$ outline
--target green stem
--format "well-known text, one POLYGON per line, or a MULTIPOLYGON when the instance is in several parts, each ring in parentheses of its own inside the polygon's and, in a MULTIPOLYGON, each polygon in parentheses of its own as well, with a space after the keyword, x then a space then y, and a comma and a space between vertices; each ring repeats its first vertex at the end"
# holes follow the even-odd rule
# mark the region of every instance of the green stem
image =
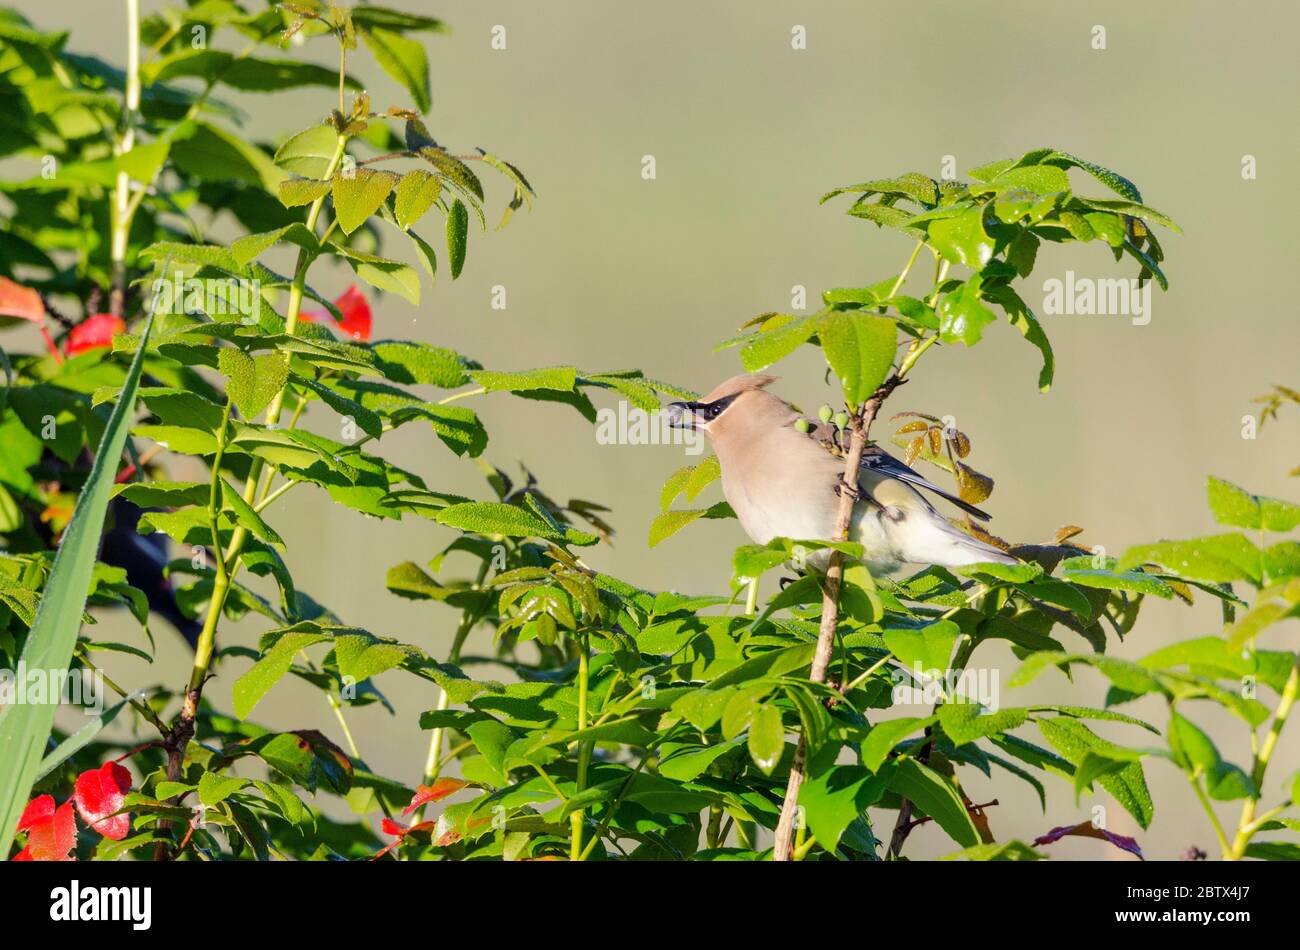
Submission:
MULTIPOLYGON (((124 170, 117 173, 111 219, 110 252, 110 312, 121 317, 125 309, 126 277, 126 257, 133 211, 130 177, 124 170)), ((134 148, 136 119, 139 112, 141 92, 140 75, 140 0, 126 0, 128 47, 123 109, 123 132, 114 149, 115 156, 120 158, 134 148)))
POLYGON ((444 405, 469 397, 486 394, 487 390, 485 387, 476 387, 472 389, 453 394, 438 401, 438 405, 444 405))
POLYGON ((1189 782, 1211 822, 1222 851, 1225 856, 1232 850, 1224 830, 1201 784, 1199 771, 1188 775, 1189 782))
POLYGON ((856 688, 868 679, 891 659, 893 655, 888 652, 870 667, 844 687, 843 692, 846 694, 856 688))
MULTIPOLYGON (((903 379, 919 359, 921 355, 933 345, 938 339, 938 332, 913 340, 906 353, 896 375, 899 380, 903 379)), ((945 258, 937 264, 934 288, 927 302, 932 308, 937 301, 939 289, 947 275, 950 264, 945 258)))
MULTIPOLYGON (((588 727, 589 666, 587 643, 585 637, 579 637, 578 696, 578 706, 577 729, 581 731, 588 727)), ((570 860, 577 861, 582 859, 582 835, 584 819, 584 810, 578 807, 570 815, 571 837, 570 860)), ((578 750, 579 754, 575 795, 579 795, 585 790, 592 745, 589 741, 580 741, 578 750)))
POLYGON ((925 247, 925 240, 919 240, 914 248, 904 268, 898 277, 893 286, 889 295, 890 298, 894 297, 900 290, 909 275, 911 270, 915 263, 922 248, 925 247))
MULTIPOLYGON (((441 726, 434 728, 431 736, 424 769, 424 784, 431 784, 439 776, 442 766, 442 748, 445 732, 441 726)), ((464 643, 469 633, 479 618, 478 612, 471 608, 466 608, 455 634, 449 656, 449 663, 458 664, 464 643)), ((449 705, 449 696, 445 689, 440 691, 436 708, 440 711, 447 709, 449 705)), ((485 561, 481 564, 475 585, 476 589, 481 586, 485 578, 490 562, 485 561)))
MULTIPOLYGON (((1278 742, 1280 734, 1300 692, 1300 651, 1293 658, 1291 670, 1280 697, 1270 729, 1254 758, 1251 776, 1257 790, 1262 790, 1267 769, 1278 742)), ((1235 837, 1231 847, 1225 850, 1225 859, 1240 861, 1260 823, 1255 818, 1259 798, 1250 798, 1244 802, 1235 837)))
MULTIPOLYGON (((168 764, 168 777, 175 782, 181 773, 186 747, 193 734, 198 705, 211 662, 217 629, 232 579, 238 568, 239 558, 248 534, 243 525, 235 527, 226 551, 221 553, 214 519, 214 545, 219 562, 213 588, 197 643, 190 681, 178 721, 173 731, 168 764)), ((286 333, 292 335, 296 329, 300 312, 307 269, 312 259, 307 249, 301 249, 289 297, 289 307, 286 318, 286 333)), ((250 467, 243 493, 245 502, 253 504, 264 466, 263 460, 257 457, 250 467)), ((210 515, 220 489, 220 460, 227 426, 223 424, 219 440, 219 453, 213 464, 213 492, 210 501, 210 515)), ((336 172, 345 150, 348 136, 340 135, 333 156, 323 177, 328 179, 336 172)), ((278 421, 288 383, 277 393, 267 414, 267 425, 273 425, 278 421)), ((307 226, 314 231, 326 198, 323 194, 310 206, 307 226)), ((228 400, 225 419, 229 419, 230 405, 228 400)))
POLYGON ((157 729, 165 740, 169 731, 168 727, 164 724, 151 707, 135 698, 127 692, 92 661, 87 650, 79 645, 77 655, 80 661, 132 707, 136 712, 157 729))

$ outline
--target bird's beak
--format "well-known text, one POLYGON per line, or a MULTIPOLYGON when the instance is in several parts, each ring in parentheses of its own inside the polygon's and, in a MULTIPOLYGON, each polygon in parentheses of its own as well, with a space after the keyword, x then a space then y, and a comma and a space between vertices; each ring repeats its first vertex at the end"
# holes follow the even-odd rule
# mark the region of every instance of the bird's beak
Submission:
POLYGON ((668 424, 671 428, 694 429, 698 428, 698 418, 695 412, 698 404, 689 402, 672 402, 665 408, 668 424))

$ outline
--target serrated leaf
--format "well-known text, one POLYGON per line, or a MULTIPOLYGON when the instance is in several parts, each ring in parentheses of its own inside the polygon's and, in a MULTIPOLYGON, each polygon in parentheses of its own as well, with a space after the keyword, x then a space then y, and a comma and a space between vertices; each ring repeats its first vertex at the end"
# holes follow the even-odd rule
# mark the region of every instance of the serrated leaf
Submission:
POLYGON ((245 419, 253 419, 261 413, 284 386, 288 377, 288 360, 282 354, 274 353, 251 357, 239 350, 231 348, 222 348, 218 355, 218 369, 228 377, 227 394, 245 419))
POLYGON ((351 174, 340 174, 335 176, 332 186, 332 198, 338 223, 345 234, 350 234, 368 220, 381 206, 400 180, 398 175, 392 172, 359 167, 351 174))
POLYGON ((403 175, 396 187, 394 198, 394 212, 400 227, 407 229, 424 215, 438 198, 441 190, 441 181, 437 176, 423 169, 417 169, 403 175))

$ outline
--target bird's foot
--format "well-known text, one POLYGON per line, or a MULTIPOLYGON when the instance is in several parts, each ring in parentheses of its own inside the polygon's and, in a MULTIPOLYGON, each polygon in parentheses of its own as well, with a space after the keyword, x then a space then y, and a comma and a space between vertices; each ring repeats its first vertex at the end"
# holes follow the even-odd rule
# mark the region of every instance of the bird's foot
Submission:
POLYGON ((863 497, 860 489, 856 486, 852 485, 841 475, 834 489, 837 496, 842 496, 846 494, 855 501, 859 501, 863 497))

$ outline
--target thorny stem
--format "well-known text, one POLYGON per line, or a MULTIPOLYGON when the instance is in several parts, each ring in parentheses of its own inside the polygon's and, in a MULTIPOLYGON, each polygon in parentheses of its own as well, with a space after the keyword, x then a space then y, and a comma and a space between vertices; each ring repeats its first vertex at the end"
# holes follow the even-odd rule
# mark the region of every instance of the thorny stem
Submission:
MULTIPOLYGON (((832 656, 839 616, 839 597, 843 579, 844 555, 837 549, 832 551, 823 584, 822 616, 817 644, 810 671, 810 681, 823 684, 832 656)), ((799 790, 803 782, 806 765, 806 744, 802 735, 797 745, 788 780, 780 818, 777 826, 773 855, 774 861, 788 861, 792 858, 793 836, 799 790)), ((853 418, 849 450, 845 458, 844 479, 846 484, 855 485, 869 430, 883 402, 901 381, 896 375, 880 386, 853 418)), ((855 500, 852 492, 840 492, 835 541, 843 541, 847 538, 855 500)))
MULTIPOLYGON (((859 468, 871 427, 883 403, 898 385, 903 383, 907 374, 921 356, 937 339, 937 335, 913 340, 898 368, 852 416, 850 446, 846 455, 843 479, 846 485, 856 485, 859 468)), ((810 671, 810 680, 815 683, 824 683, 834 648, 839 616, 839 596, 843 581, 844 555, 840 550, 832 550, 823 584, 822 614, 817 644, 810 671)), ((796 747, 776 832, 773 854, 773 861, 789 861, 793 856, 793 837, 799 790, 803 782, 806 765, 806 744, 802 735, 796 747)), ((853 493, 846 491, 840 493, 835 540, 847 540, 855 499, 853 493)), ((937 264, 934 288, 930 296, 930 305, 934 304, 949 267, 948 261, 944 260, 937 264)), ((920 253, 922 242, 914 249, 894 286, 894 293, 901 287, 920 253)))

